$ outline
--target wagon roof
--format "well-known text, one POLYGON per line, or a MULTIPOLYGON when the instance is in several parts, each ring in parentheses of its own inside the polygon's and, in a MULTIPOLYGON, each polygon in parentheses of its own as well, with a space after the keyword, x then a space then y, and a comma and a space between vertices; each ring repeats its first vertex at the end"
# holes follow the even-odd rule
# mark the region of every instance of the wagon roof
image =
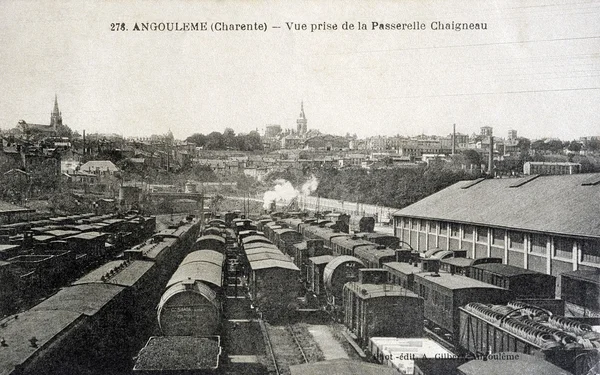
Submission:
POLYGON ((328 263, 335 258, 331 255, 321 255, 323 256, 310 257, 309 260, 310 261, 315 264, 324 264, 328 263))
POLYGON ((561 275, 563 275, 584 280, 593 282, 596 284, 600 284, 600 270, 575 270, 577 271, 572 271, 566 272, 561 275))
POLYGON ((182 264, 175 272, 167 284, 165 288, 168 288, 173 285, 186 280, 201 281, 209 283, 218 287, 222 287, 222 267, 213 263, 207 262, 193 262, 186 264, 182 264))
POLYGON ((129 287, 134 285, 154 266, 154 262, 144 261, 134 261, 124 266, 125 261, 112 261, 98 268, 76 281, 73 285, 103 282, 101 277, 106 277, 107 274, 113 270, 115 270, 115 274, 107 278, 105 283, 129 287), (119 265, 123 268, 118 269, 119 265))
POLYGON ((554 276, 544 274, 539 272, 510 265, 497 263, 487 263, 483 264, 478 264, 471 267, 475 268, 482 269, 487 271, 505 276, 530 275, 544 275, 548 277, 552 277, 554 276))
POLYGON ((60 290, 59 292, 32 308, 33 311, 62 310, 71 311, 90 316, 94 315, 108 304, 119 294, 126 289, 120 286, 102 283, 92 283, 90 284, 74 285, 60 290))
POLYGON ((246 251, 254 249, 263 248, 271 248, 278 249, 276 245, 275 245, 270 242, 254 242, 252 243, 244 244, 244 250, 246 251))
POLYGON ((274 232, 281 235, 282 234, 291 233, 295 233, 299 235, 301 235, 299 232, 293 229, 289 228, 281 228, 279 229, 275 229, 274 232))
POLYGON ((279 252, 269 251, 265 251, 263 252, 259 252, 251 254, 247 254, 248 261, 251 263, 257 261, 270 259, 271 260, 278 260, 282 261, 291 262, 291 258, 284 254, 278 251, 279 252))
POLYGON ((216 265, 222 266, 225 260, 225 256, 221 253, 213 250, 207 249, 201 249, 192 252, 185 257, 181 264, 181 265, 196 262, 208 262, 213 263, 216 265))
MULTIPOLYGON (((419 279, 421 280, 425 280, 431 283, 439 285, 442 287, 453 290, 477 288, 488 289, 507 290, 494 285, 486 283, 460 275, 453 275, 449 273, 440 272, 437 276, 433 276, 429 273, 423 273, 419 279)), ((414 279, 417 281, 417 278, 414 279)))
POLYGON ((77 234, 66 238, 69 239, 80 239, 89 240, 96 239, 109 236, 105 233, 103 233, 95 231, 89 231, 91 232, 86 232, 77 234))
POLYGON ((393 296, 397 297, 401 296, 415 298, 419 298, 417 294, 396 284, 364 284, 356 282, 349 282, 344 287, 354 292, 357 297, 364 299, 393 296))
POLYGON ((81 313, 70 311, 32 311, 31 310, 19 314, 17 320, 12 316, 7 319, 2 320, 7 324, 2 330, 2 336, 7 343, 7 347, 2 347, 0 351, 0 374, 8 374, 13 373, 15 369, 29 360, 36 352, 40 351, 56 337, 81 317, 81 313), (38 348, 33 348, 28 340, 32 337, 36 337, 38 348))
POLYGON ((459 266, 466 267, 471 265, 475 259, 457 257, 459 258, 449 258, 441 260, 441 263, 444 263, 459 266))
POLYGON ((262 235, 257 235, 259 234, 255 235, 251 235, 243 238, 242 241, 243 244, 248 244, 254 242, 258 242, 271 243, 271 241, 269 239, 262 235))
POLYGON ((412 265, 408 263, 396 262, 388 262, 383 265, 384 270, 385 269, 387 268, 398 271, 404 274, 411 274, 418 273, 422 272, 420 268, 418 266, 412 265))
POLYGON ((218 235, 217 235, 210 234, 199 237, 196 241, 196 243, 206 240, 215 240, 222 243, 226 243, 226 241, 223 237, 218 235))
POLYGON ((259 260, 250 262, 250 266, 252 270, 256 270, 272 268, 282 268, 297 271, 299 271, 299 269, 296 265, 289 261, 276 260, 272 259, 268 259, 266 260, 259 260))

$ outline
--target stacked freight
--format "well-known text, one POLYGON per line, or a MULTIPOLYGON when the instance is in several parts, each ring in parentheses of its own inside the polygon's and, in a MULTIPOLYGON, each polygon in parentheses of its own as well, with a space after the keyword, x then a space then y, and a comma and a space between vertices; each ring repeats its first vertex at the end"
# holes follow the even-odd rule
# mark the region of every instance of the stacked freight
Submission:
POLYGON ((138 342, 151 327, 153 319, 149 313, 158 297, 157 290, 161 290, 164 282, 161 278, 163 268, 168 266, 171 257, 177 257, 189 250, 190 240, 198 230, 199 223, 188 223, 176 229, 172 229, 168 235, 172 236, 169 246, 138 248, 133 254, 139 255, 139 259, 130 259, 111 262, 89 273, 72 284, 24 313, 7 317, 0 324, 0 335, 2 342, 0 353, 0 374, 91 373, 96 374, 123 372, 131 366, 131 359, 138 342))

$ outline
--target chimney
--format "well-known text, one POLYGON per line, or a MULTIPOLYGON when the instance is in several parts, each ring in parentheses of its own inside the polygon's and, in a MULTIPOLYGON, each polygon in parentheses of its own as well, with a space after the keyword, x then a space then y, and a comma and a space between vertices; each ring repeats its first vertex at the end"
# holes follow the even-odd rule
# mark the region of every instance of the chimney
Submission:
POLYGON ((494 135, 490 134, 489 139, 489 148, 490 146, 489 152, 488 171, 489 176, 494 177, 493 174, 493 149, 494 145, 493 136, 494 135))
POLYGON ((83 130, 83 154, 85 157, 86 153, 86 137, 85 130, 83 130))
POLYGON ((455 139, 456 133, 456 126, 457 125, 453 124, 452 142, 452 155, 455 155, 456 147, 456 137, 455 139))

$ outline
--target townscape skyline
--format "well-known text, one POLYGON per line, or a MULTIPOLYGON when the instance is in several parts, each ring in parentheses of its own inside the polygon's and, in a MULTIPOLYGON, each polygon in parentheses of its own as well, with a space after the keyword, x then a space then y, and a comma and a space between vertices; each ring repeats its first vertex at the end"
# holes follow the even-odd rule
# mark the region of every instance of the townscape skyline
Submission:
POLYGON ((511 128, 527 139, 554 138, 569 140, 600 134, 600 53, 599 2, 539 1, 504 1, 461 4, 381 1, 367 5, 352 4, 340 9, 340 3, 307 2, 302 4, 261 2, 195 3, 184 1, 150 3, 137 1, 90 3, 78 1, 3 2, 0 7, 0 41, 7 51, 0 58, 3 77, 0 93, 0 129, 11 129, 20 121, 48 125, 54 97, 57 93, 65 124, 80 133, 110 133, 140 137, 171 132, 180 140, 196 133, 222 132, 227 126, 242 134, 273 124, 293 129, 303 100, 309 128, 336 135, 356 134, 361 138, 380 135, 449 135, 454 123, 458 132, 465 134, 479 133, 480 126, 493 126, 495 136, 505 137, 511 128), (111 23, 120 21, 132 28, 138 22, 190 22, 265 23, 269 30, 214 32, 111 31, 111 23), (303 31, 287 30, 290 22, 311 24, 365 23, 369 30, 303 31), (486 30, 432 30, 433 22, 486 23, 486 30), (379 30, 372 23, 422 23, 427 30, 379 30))

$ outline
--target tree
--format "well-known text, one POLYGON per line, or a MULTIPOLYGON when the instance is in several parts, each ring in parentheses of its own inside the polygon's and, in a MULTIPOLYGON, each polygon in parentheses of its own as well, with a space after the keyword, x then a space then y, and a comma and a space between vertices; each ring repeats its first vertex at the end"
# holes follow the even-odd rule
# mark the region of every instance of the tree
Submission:
POLYGON ((473 150, 464 150, 462 153, 466 163, 478 166, 482 164, 482 158, 480 154, 477 151, 473 150))
POLYGON ((531 142, 528 138, 520 137, 521 138, 517 138, 518 146, 521 154, 528 154, 531 146, 531 142))
POLYGON ((570 151, 577 153, 581 151, 582 147, 582 145, 578 142, 575 141, 571 141, 568 146, 567 149, 570 151))
POLYGON ((195 133, 187 138, 186 140, 187 142, 196 144, 196 146, 201 147, 205 146, 208 137, 203 134, 199 133, 195 133))
POLYGON ((205 148, 209 149, 210 150, 219 150, 224 148, 224 143, 223 136, 221 133, 217 132, 211 132, 211 133, 207 135, 206 140, 205 148))
POLYGON ((223 144, 224 148, 237 148, 237 141, 236 137, 235 132, 233 129, 228 127, 224 130, 222 140, 223 138, 223 144))

